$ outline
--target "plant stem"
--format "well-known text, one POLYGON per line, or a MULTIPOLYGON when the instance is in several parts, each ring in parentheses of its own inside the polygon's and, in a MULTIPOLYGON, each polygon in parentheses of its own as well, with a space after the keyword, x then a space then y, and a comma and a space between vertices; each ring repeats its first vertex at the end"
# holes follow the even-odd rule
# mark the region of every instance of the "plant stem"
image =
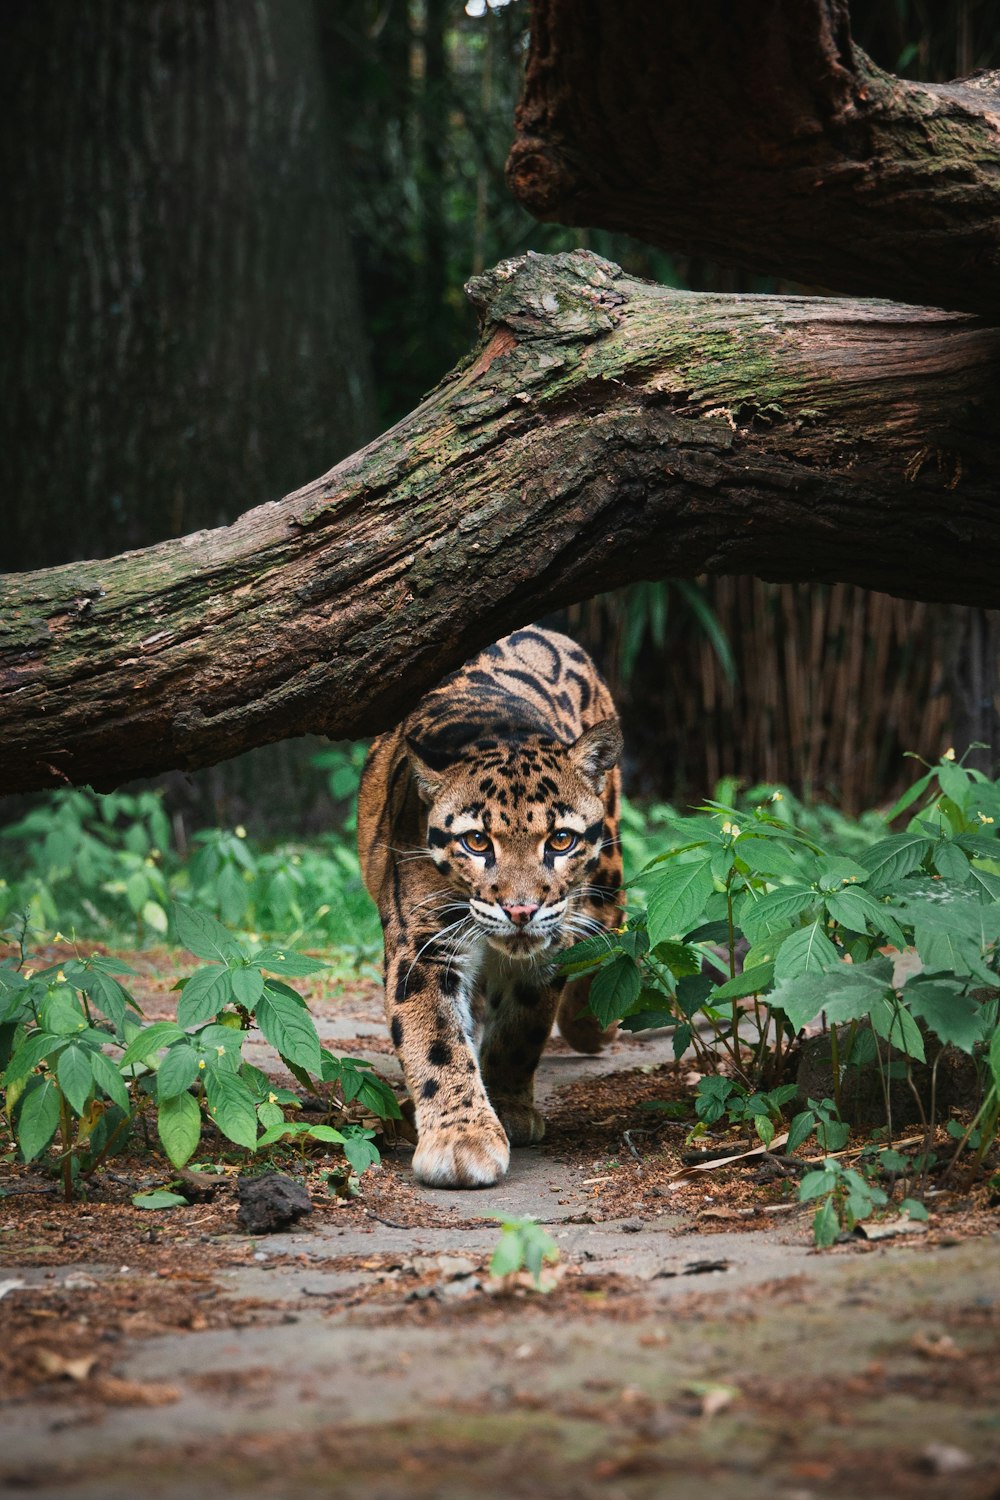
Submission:
POLYGON ((64 1093, 60 1092, 60 1125, 63 1147, 61 1166, 64 1199, 67 1203, 72 1202, 74 1194, 73 1189, 72 1162, 73 1139, 72 1118, 69 1105, 64 1093))
POLYGON ((839 1039, 835 1023, 830 1029, 831 1055, 831 1077, 834 1101, 839 1115, 841 1110, 841 1074, 839 1048, 839 1039))

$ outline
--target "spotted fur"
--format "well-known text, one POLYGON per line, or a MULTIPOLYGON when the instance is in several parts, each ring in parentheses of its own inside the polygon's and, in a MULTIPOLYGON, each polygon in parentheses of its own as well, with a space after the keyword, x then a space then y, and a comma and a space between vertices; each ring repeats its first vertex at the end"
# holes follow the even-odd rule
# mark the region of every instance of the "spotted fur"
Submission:
POLYGON ((540 1140, 545 1122, 534 1104, 534 1073, 555 1018, 564 1037, 579 1051, 598 1052, 607 1036, 585 1008, 588 979, 566 983, 555 963, 559 951, 591 932, 617 925, 620 918, 621 868, 617 832, 621 735, 610 694, 587 654, 564 636, 535 626, 515 632, 478 655, 432 690, 400 726, 375 741, 366 762, 359 795, 359 846, 365 881, 379 908, 384 931, 387 1021, 415 1105, 418 1139, 413 1165, 418 1179, 441 1186, 485 1186, 500 1179, 509 1165, 509 1146, 540 1140))

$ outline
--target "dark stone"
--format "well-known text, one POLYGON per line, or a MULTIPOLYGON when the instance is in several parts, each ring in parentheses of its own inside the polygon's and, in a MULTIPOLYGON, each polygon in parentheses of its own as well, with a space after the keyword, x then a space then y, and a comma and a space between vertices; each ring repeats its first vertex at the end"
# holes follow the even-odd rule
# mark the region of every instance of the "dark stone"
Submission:
POLYGON ((269 1172, 255 1177, 240 1177, 237 1182, 239 1202, 237 1219, 242 1228, 253 1234, 276 1232, 287 1227, 302 1217, 312 1212, 312 1204, 304 1185, 282 1174, 269 1172))

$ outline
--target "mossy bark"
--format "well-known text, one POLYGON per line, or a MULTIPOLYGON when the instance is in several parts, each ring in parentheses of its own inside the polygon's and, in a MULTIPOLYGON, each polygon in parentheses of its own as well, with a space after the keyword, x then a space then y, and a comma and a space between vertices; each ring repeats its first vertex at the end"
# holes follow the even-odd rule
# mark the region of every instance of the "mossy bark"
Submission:
POLYGON ((851 41, 847 0, 797 0, 791 6, 770 0, 705 0, 700 5, 652 4, 644 0, 532 0, 531 48, 507 179, 516 197, 539 219, 624 231, 665 249, 701 252, 723 262, 853 295, 876 295, 973 311, 995 322, 1000 316, 1000 71, 944 85, 904 81, 882 71, 851 41))
POLYGON ((545 611, 640 577, 752 572, 768 579, 848 580, 902 595, 996 605, 1000 600, 1000 535, 995 484, 1000 436, 1000 334, 961 315, 886 303, 692 295, 636 281, 596 255, 577 253, 507 261, 469 285, 484 326, 474 352, 409 417, 316 482, 233 523, 111 559, 7 577, 0 585, 0 792, 73 782, 108 788, 139 775, 212 763, 252 746, 311 731, 338 736, 367 734, 393 724, 439 676, 492 639, 545 611))

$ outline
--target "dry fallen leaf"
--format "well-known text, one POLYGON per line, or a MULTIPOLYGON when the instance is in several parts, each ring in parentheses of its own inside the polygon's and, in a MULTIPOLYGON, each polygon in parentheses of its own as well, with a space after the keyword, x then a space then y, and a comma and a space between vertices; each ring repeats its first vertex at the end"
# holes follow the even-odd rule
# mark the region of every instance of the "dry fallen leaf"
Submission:
POLYGON ((911 1341, 911 1347, 924 1358, 935 1360, 958 1361, 965 1359, 965 1352, 957 1346, 951 1336, 946 1334, 934 1335, 918 1332, 911 1341))
POLYGON ((720 1383, 693 1382, 683 1387, 686 1393, 696 1398, 700 1415, 707 1417, 714 1416, 729 1406, 740 1394, 738 1388, 720 1383))
POLYGON ((32 1352, 36 1364, 44 1375, 57 1378, 67 1378, 77 1381, 83 1381, 88 1377, 97 1361, 97 1355, 89 1355, 67 1358, 57 1352, 44 1347, 36 1347, 32 1352))

